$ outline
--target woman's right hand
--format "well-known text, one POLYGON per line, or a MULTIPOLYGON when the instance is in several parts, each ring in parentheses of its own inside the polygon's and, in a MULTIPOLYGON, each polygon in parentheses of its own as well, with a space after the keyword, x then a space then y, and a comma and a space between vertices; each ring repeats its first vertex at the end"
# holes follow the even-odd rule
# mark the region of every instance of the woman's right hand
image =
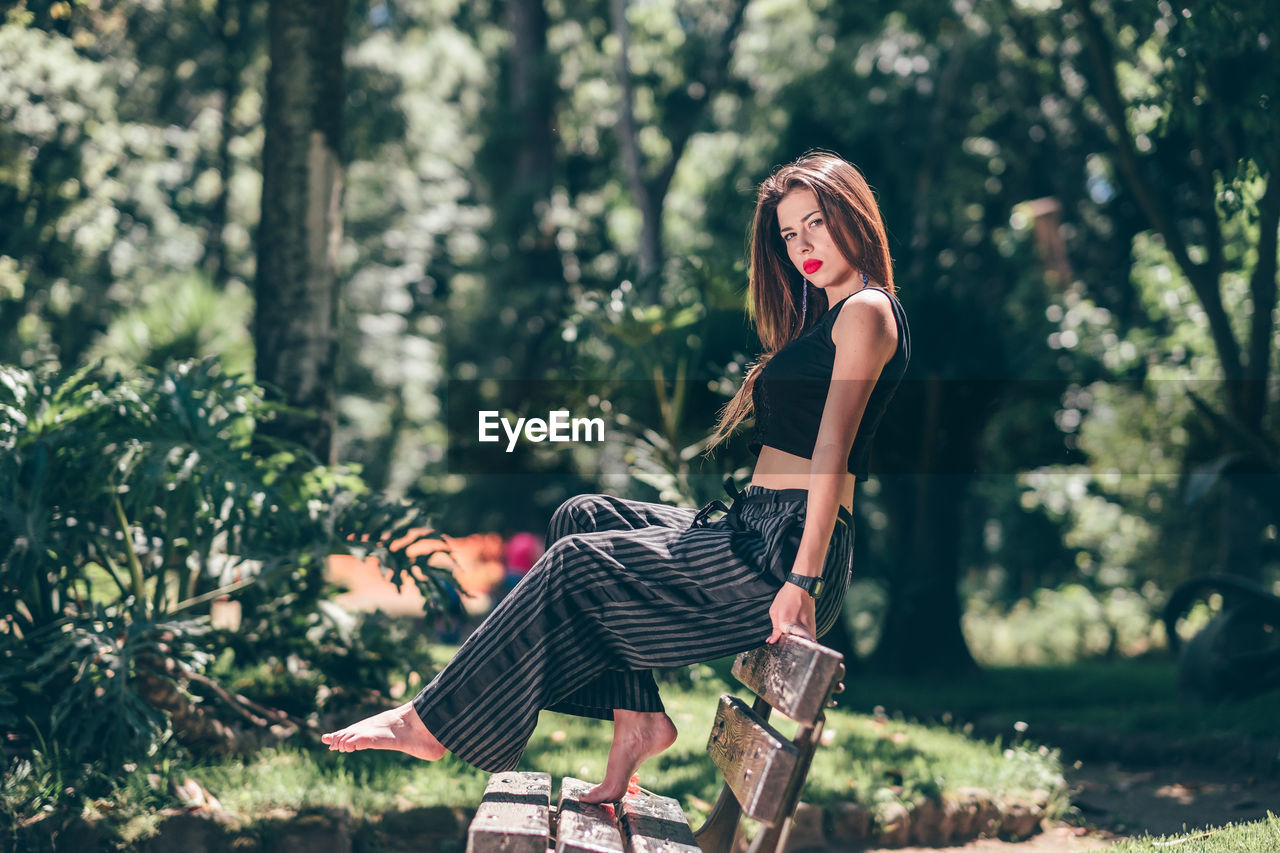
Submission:
POLYGON ((771 635, 766 642, 770 644, 776 643, 784 634, 793 634, 816 640, 816 614, 815 601, 809 593, 799 587, 789 583, 784 583, 776 595, 769 612, 773 627, 771 635))

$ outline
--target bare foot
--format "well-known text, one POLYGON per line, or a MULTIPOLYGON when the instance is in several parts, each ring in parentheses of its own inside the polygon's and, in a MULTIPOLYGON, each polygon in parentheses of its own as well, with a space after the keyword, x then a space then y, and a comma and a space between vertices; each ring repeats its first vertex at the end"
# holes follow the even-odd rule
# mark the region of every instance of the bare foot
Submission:
POLYGON ((400 751, 424 760, 439 760, 447 750, 427 729, 411 703, 407 703, 398 707, 367 718, 340 730, 322 735, 322 742, 328 744, 331 751, 350 752, 365 749, 378 749, 400 751))
POLYGON ((614 735, 609 755, 604 781, 585 793, 580 800, 585 803, 613 803, 621 799, 627 791, 631 777, 646 760, 658 754, 673 744, 678 733, 671 719, 664 713, 615 710, 614 735))

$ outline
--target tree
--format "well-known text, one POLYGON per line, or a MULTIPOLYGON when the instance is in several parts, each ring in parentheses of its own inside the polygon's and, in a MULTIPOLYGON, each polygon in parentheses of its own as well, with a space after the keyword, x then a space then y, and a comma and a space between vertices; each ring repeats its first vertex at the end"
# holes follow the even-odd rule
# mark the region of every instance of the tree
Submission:
POLYGON ((681 73, 676 81, 665 81, 655 73, 649 83, 660 106, 651 125, 660 131, 669 151, 654 165, 644 156, 635 106, 635 83, 630 55, 632 42, 627 0, 609 0, 610 20, 618 41, 616 65, 619 86, 618 133, 623 167, 633 201, 641 213, 641 234, 637 262, 638 278, 646 283, 650 299, 658 294, 654 276, 660 272, 665 255, 663 244, 663 209, 670 186, 689 141, 703 126, 706 113, 715 96, 730 83, 729 69, 733 43, 742 29, 748 0, 734 0, 724 12, 724 22, 715 21, 715 14, 709 16, 716 31, 706 34, 689 25, 683 50, 674 58, 681 73))
MULTIPOLYGON (((1084 44, 1083 59, 1076 68, 1088 81, 1087 96, 1108 132, 1113 170, 1192 287, 1207 317, 1224 384, 1222 402, 1228 417, 1246 434, 1264 437, 1271 358, 1275 347, 1273 315, 1277 302, 1277 234, 1280 229, 1280 123, 1272 104, 1278 83, 1280 14, 1273 4, 1173 4, 1162 2, 1110 7, 1076 0, 1063 20, 1069 34, 1084 44), (1248 277, 1248 323, 1233 323, 1233 314, 1246 311, 1223 298, 1231 278, 1243 276, 1248 277), (1240 227, 1241 211, 1249 225, 1240 227)), ((1228 488, 1222 503, 1220 570, 1258 578, 1262 569, 1261 528, 1268 520, 1241 490, 1228 488)))
POLYGON ((257 242, 256 310, 254 320, 257 380, 275 389, 293 409, 272 426, 273 431, 311 449, 322 462, 333 459, 338 299, 337 254, 342 232, 343 167, 340 160, 345 86, 343 56, 347 0, 308 3, 301 0, 272 0, 268 14, 270 66, 267 81, 261 218, 257 242))
MULTIPOLYGON (((900 292, 913 328, 913 363, 877 439, 873 470, 880 474, 879 492, 859 491, 867 520, 882 510, 887 525, 859 525, 859 539, 870 539, 875 551, 858 554, 889 587, 889 607, 874 660, 879 668, 903 674, 959 675, 974 666, 961 627, 960 581, 989 558, 981 531, 993 480, 1004 480, 999 492, 1015 488, 1013 472, 1069 457, 1077 459, 1052 421, 1059 390, 1068 384, 1057 354, 1044 345, 1050 330, 1043 313, 1062 285, 1046 276, 1029 243, 1010 225, 1010 215, 1022 201, 1055 196, 1077 229, 1083 210, 1092 211, 1086 190, 1087 159, 1095 140, 1080 114, 1041 96, 1058 68, 1028 48, 1025 29, 1006 4, 937 2, 890 8, 886 5, 844 5, 807 37, 816 54, 803 59, 811 68, 768 96, 773 103, 813 105, 787 114, 774 159, 782 162, 811 147, 831 148, 858 162, 875 188, 886 219, 900 292), (1016 425, 1017 442, 1008 446, 992 440, 1016 425)), ((1014 563, 1034 563, 1041 554, 1023 554, 1014 563)))

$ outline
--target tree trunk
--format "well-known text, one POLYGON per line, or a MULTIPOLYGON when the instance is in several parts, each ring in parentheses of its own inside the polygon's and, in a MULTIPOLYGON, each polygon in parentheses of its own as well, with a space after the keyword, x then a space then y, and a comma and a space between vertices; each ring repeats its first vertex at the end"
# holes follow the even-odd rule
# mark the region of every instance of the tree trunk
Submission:
POLYGON ((232 115, 242 89, 242 75, 248 58, 243 46, 246 11, 241 0, 217 0, 215 14, 222 51, 222 64, 218 70, 222 112, 217 162, 221 185, 212 206, 202 265, 205 273, 217 287, 224 287, 230 275, 228 266, 224 231, 227 227, 233 160, 229 145, 236 132, 232 115))
POLYGON ((254 331, 257 379, 279 393, 285 403, 300 410, 265 425, 270 433, 299 442, 313 451, 322 462, 332 461, 335 418, 334 391, 337 348, 337 253, 341 238, 342 167, 340 160, 344 95, 342 54, 346 11, 346 0, 273 0, 267 8, 271 64, 267 79, 261 222, 259 226, 254 331))
POLYGON ((549 198, 555 171, 554 102, 556 81, 555 64, 547 52, 548 16, 541 0, 507 0, 507 10, 513 38, 511 57, 510 94, 511 106, 520 126, 519 144, 515 154, 515 193, 520 199, 524 214, 537 224, 537 206, 549 198))
POLYGON ((958 589, 963 511, 972 479, 966 462, 957 465, 955 460, 971 460, 978 424, 970 421, 986 409, 983 401, 946 396, 948 383, 934 375, 924 384, 922 439, 924 443, 918 461, 920 473, 885 478, 884 492, 894 524, 893 553, 902 557, 889 565, 889 606, 881 636, 870 662, 875 669, 897 675, 925 674, 959 676, 977 668, 960 627, 962 610, 958 589))
POLYGON ((976 668, 961 629, 961 605, 958 592, 959 552, 962 512, 970 478, 956 474, 934 474, 901 479, 902 505, 897 511, 905 514, 910 521, 904 526, 903 559, 889 569, 889 607, 881 637, 871 661, 875 669, 897 675, 929 674, 959 676, 976 668))
POLYGON ((662 260, 661 224, 662 200, 653 196, 639 144, 639 131, 634 114, 633 79, 629 62, 630 28, 627 16, 627 0, 610 0, 611 23, 619 41, 617 68, 620 90, 618 131, 624 169, 634 202, 641 214, 641 230, 638 257, 638 277, 643 282, 649 282, 661 266, 662 260))
MULTIPOLYGON (((515 133, 511 134, 507 151, 513 172, 500 174, 493 194, 498 204, 496 228, 500 240, 511 246, 513 262, 497 285, 504 290, 508 285, 557 295, 564 276, 553 227, 548 224, 544 209, 549 202, 556 177, 555 116, 558 71, 556 58, 547 52, 547 32, 549 21, 543 0, 507 0, 506 11, 512 37, 507 90, 508 102, 502 111, 515 117, 515 133)), ((547 304, 548 311, 558 315, 558 306, 547 304)))

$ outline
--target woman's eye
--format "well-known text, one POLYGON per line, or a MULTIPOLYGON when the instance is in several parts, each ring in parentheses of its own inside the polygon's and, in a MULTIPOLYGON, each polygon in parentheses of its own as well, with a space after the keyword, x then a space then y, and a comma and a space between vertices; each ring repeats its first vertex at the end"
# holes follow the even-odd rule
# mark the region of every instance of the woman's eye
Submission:
POLYGON ((822 219, 818 217, 813 218, 815 219, 810 220, 810 226, 815 227, 822 224, 822 219))

